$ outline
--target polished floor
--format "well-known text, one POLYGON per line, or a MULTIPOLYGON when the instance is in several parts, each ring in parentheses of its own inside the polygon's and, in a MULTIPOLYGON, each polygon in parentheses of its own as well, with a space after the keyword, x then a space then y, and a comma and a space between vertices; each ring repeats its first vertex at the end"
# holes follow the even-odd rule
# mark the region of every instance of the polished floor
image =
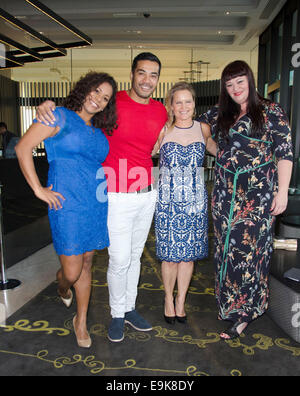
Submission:
POLYGON ((6 304, 8 317, 5 325, 0 326, 0 375, 33 376, 160 376, 274 376, 300 375, 300 345, 290 338, 266 315, 250 325, 245 334, 238 340, 223 342, 218 335, 228 324, 218 320, 213 287, 214 279, 212 260, 212 245, 209 259, 196 263, 193 277, 186 304, 188 322, 185 326, 177 322, 173 327, 163 321, 163 289, 159 263, 155 256, 155 245, 153 229, 149 236, 142 259, 142 268, 137 305, 137 310, 153 324, 153 331, 145 333, 138 332, 126 325, 124 341, 117 344, 111 343, 107 338, 107 332, 110 320, 106 276, 108 256, 106 250, 96 253, 93 269, 92 295, 88 318, 88 326, 93 342, 92 346, 88 351, 77 346, 72 324, 72 319, 76 310, 76 302, 68 309, 63 306, 56 293, 55 273, 59 264, 51 245, 9 270, 9 277, 16 277, 22 281, 22 286, 18 289, 1 294, 2 304, 6 304))
POLYGON ((58 258, 51 244, 11 267, 7 268, 6 275, 7 280, 15 279, 21 282, 21 285, 14 290, 0 291, 0 304, 2 304, 2 313, 5 312, 5 318, 9 317, 47 287, 50 284, 55 280, 56 272, 60 266, 58 258))

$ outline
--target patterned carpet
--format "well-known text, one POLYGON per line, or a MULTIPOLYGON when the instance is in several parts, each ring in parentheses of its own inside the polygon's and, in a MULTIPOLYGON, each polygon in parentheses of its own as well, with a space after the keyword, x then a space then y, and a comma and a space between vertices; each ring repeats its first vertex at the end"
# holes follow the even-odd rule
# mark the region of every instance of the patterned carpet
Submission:
POLYGON ((146 333, 140 333, 127 326, 124 342, 117 344, 110 343, 107 337, 107 330, 110 320, 106 279, 107 261, 107 251, 98 252, 93 269, 93 290, 88 321, 88 325, 93 341, 92 349, 88 350, 78 348, 72 326, 72 319, 75 312, 75 301, 69 310, 63 306, 56 294, 56 283, 52 284, 9 319, 4 327, 0 327, 0 375, 31 376, 172 376, 273 376, 300 375, 300 345, 293 341, 266 315, 249 326, 246 335, 237 340, 224 342, 219 337, 219 333, 228 325, 217 320, 216 306, 213 289, 214 281, 212 261, 212 250, 209 259, 196 263, 195 270, 186 305, 188 325, 177 323, 173 326, 166 324, 163 319, 163 290, 160 271, 160 264, 155 257, 153 229, 148 239, 142 260, 142 269, 137 308, 153 325, 153 331, 146 333))

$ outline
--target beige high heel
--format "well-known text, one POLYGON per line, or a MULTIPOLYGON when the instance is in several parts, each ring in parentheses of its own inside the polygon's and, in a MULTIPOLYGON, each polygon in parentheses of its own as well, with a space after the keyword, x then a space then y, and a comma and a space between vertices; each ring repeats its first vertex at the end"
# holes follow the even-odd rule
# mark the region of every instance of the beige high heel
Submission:
POLYGON ((73 299, 73 293, 71 289, 69 290, 70 292, 70 297, 68 298, 63 298, 59 293, 58 291, 58 293, 60 298, 66 307, 69 308, 71 306, 73 299))
POLYGON ((92 344, 92 340, 91 340, 90 336, 86 339, 81 340, 77 337, 75 325, 76 315, 75 315, 73 319, 73 326, 75 334, 77 341, 78 346, 82 348, 90 348, 92 344))

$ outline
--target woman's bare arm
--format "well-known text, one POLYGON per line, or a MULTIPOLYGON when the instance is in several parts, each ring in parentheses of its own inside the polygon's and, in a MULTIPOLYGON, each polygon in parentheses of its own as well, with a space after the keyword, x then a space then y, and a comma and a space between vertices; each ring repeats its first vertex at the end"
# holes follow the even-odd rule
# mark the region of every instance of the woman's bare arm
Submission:
POLYGON ((166 129, 166 127, 164 127, 161 131, 157 140, 154 147, 151 155, 154 156, 159 150, 163 139, 165 135, 166 129))
POLYGON ((212 138, 211 133, 211 129, 209 125, 204 123, 201 123, 202 132, 206 143, 206 148, 208 152, 214 156, 218 155, 217 154, 217 147, 216 143, 212 138))
POLYGON ((278 163, 278 192, 274 198, 271 209, 271 214, 275 216, 283 213, 286 209, 288 202, 288 191, 292 173, 293 165, 292 161, 284 160, 280 160, 278 163))
POLYGON ((44 140, 55 135, 58 131, 58 127, 51 127, 45 126, 39 123, 36 123, 31 126, 26 133, 18 143, 15 148, 19 163, 24 176, 36 196, 47 203, 52 210, 53 207, 57 209, 62 207, 59 197, 64 200, 64 197, 60 193, 52 191, 53 185, 45 189, 41 184, 36 171, 32 155, 32 150, 44 140))

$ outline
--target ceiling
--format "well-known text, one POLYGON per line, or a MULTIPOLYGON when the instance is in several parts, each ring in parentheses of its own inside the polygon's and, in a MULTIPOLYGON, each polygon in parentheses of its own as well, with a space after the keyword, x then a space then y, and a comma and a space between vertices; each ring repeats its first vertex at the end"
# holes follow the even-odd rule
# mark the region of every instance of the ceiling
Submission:
MULTIPOLYGON (((249 62, 253 68, 257 67, 257 53, 258 37, 272 21, 285 3, 286 0, 133 0, 43 0, 42 3, 93 39, 93 44, 89 48, 68 50, 68 56, 26 64, 22 67, 12 69, 13 78, 21 80, 53 80, 58 79, 74 80, 89 69, 108 71, 120 81, 128 80, 129 68, 133 56, 142 51, 150 51, 155 53, 161 58, 163 65, 162 77, 164 81, 193 76, 194 78, 209 79, 218 78, 223 67, 229 62, 235 59, 243 59, 249 62), (198 61, 204 62, 200 68, 198 61)), ((1 8, 57 44, 78 41, 78 38, 69 31, 50 19, 24 0, 1 0, 1 8)), ((40 42, 16 28, 9 26, 7 22, 0 21, 0 33, 12 36, 17 41, 30 48, 40 47, 40 42)))

